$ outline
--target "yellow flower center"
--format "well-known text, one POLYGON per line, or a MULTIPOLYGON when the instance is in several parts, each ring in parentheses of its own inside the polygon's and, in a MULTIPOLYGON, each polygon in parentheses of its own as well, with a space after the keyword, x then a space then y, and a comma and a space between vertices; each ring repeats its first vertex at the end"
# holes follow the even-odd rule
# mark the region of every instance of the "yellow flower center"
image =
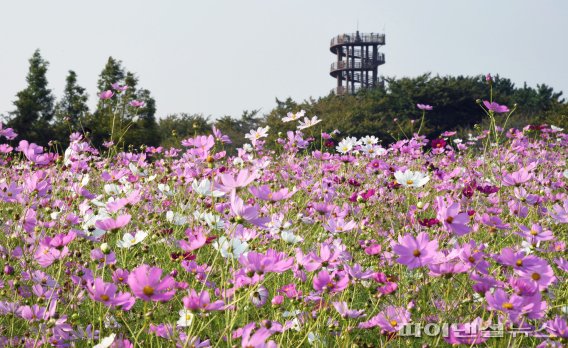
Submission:
POLYGON ((390 323, 392 327, 396 327, 398 324, 396 320, 391 320, 390 323))
POLYGON ((502 305, 503 308, 508 310, 512 310, 514 307, 512 303, 507 302, 502 305))
POLYGON ((537 281, 541 279, 541 275, 535 272, 535 273, 532 274, 531 277, 533 280, 537 281))
POLYGON ((406 184, 407 182, 407 185, 411 185, 415 182, 412 180, 407 180, 406 184))
POLYGON ((106 300, 107 302, 110 298, 108 295, 104 294, 100 296, 101 299, 106 302, 106 300))
POLYGON ((421 252, 417 249, 413 251, 413 256, 417 257, 421 255, 421 252))
POLYGON ((148 286, 144 286, 143 291, 144 295, 148 296, 152 296, 154 293, 154 289, 151 287, 147 285, 148 286))

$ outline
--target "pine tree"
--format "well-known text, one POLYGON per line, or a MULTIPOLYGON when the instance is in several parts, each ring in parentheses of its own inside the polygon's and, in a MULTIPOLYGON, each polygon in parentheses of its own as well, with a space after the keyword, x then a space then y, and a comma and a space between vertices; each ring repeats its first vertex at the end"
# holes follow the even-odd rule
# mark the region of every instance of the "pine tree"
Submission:
POLYGON ((38 48, 29 61, 30 67, 26 79, 28 86, 23 90, 17 93, 17 98, 14 102, 16 109, 11 114, 11 118, 8 124, 19 135, 20 139, 24 139, 42 145, 47 145, 53 136, 50 122, 54 114, 54 98, 51 91, 48 87, 48 83, 46 74, 49 63, 43 59, 38 48))
POLYGON ((55 112, 55 122, 54 126, 55 134, 55 138, 65 146, 68 144, 68 137, 71 132, 81 131, 84 120, 89 111, 87 104, 88 96, 84 88, 77 84, 77 76, 75 72, 70 70, 66 80, 66 84, 63 97, 56 105, 55 112))

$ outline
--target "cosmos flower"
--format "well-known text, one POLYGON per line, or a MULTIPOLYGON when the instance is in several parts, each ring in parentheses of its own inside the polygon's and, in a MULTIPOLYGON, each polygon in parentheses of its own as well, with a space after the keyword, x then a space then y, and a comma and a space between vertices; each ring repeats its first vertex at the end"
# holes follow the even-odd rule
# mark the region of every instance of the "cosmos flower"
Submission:
POLYGON ((179 315, 180 317, 177 322, 176 324, 178 327, 182 327, 187 328, 185 327, 190 327, 193 321, 194 315, 192 312, 186 309, 183 309, 179 311, 179 315))
POLYGON ((298 130, 302 130, 308 128, 309 128, 323 121, 316 116, 314 116, 310 119, 307 117, 304 118, 298 125, 298 130))
POLYGON ((433 107, 429 105, 425 104, 416 104, 417 108, 424 111, 428 111, 433 110, 433 107))
POLYGON ((438 241, 436 240, 430 241, 427 233, 421 232, 416 238, 407 233, 404 237, 400 236, 398 238, 398 244, 394 244, 392 248, 395 253, 400 256, 396 261, 405 265, 410 269, 426 266, 431 264, 439 258, 438 250, 438 241))
POLYGON ((496 113, 505 113, 510 111, 508 107, 504 105, 501 105, 495 102, 491 102, 484 100, 483 103, 487 109, 496 113))
POLYGON ((424 173, 411 171, 406 169, 404 172, 400 171, 396 171, 394 174, 397 183, 405 187, 419 188, 425 185, 430 179, 430 177, 424 173))
POLYGON ((221 236, 219 239, 213 242, 213 247, 221 253, 222 257, 226 258, 230 257, 236 259, 237 259, 243 254, 248 251, 248 244, 246 241, 242 241, 238 238, 228 239, 224 236, 221 236))
POLYGON ((169 301, 175 294, 175 281, 171 276, 167 276, 163 279, 160 279, 164 270, 158 267, 150 267, 149 265, 143 264, 130 272, 128 279, 128 284, 135 296, 145 301, 169 301))
POLYGON ((144 231, 140 230, 138 231, 137 231, 135 235, 133 235, 129 233, 125 233, 122 239, 116 243, 118 247, 127 249, 143 241, 148 235, 148 233, 144 231))
POLYGON ((104 91, 99 94, 99 98, 102 100, 107 100, 111 98, 114 94, 115 93, 111 91, 113 90, 107 90, 105 91, 104 91))
POLYGON ((146 103, 143 101, 135 100, 133 100, 129 102, 129 105, 135 108, 139 108, 144 107, 146 103))
POLYGON ((216 311, 223 310, 226 304, 221 300, 211 302, 209 291, 205 290, 199 293, 197 293, 193 288, 189 292, 188 296, 185 296, 182 300, 185 309, 191 311, 216 311))
POLYGON ((401 330, 404 326, 410 322, 411 313, 407 309, 400 307, 396 307, 391 305, 387 307, 377 315, 373 317, 368 321, 359 324, 359 328, 370 328, 378 326, 382 329, 388 332, 397 332, 401 330))
POLYGON ((327 270, 322 270, 314 277, 313 282, 313 286, 315 290, 322 292, 326 292, 334 293, 343 291, 348 286, 349 280, 346 274, 342 272, 334 272, 330 274, 327 270))
POLYGON ((260 127, 256 129, 258 130, 251 130, 247 135, 246 133, 245 138, 250 140, 253 145, 255 145, 256 141, 257 141, 262 138, 264 138, 268 136, 269 126, 265 126, 267 127, 260 127))
POLYGON ((116 335, 117 334, 113 333, 112 334, 108 336, 101 339, 98 344, 94 345, 93 348, 108 348, 114 343, 116 335))
POLYGON ((296 113, 288 112, 286 117, 282 118, 282 122, 286 122, 295 121, 301 118, 302 117, 304 117, 306 111, 304 110, 302 110, 296 113))
POLYGON ((217 198, 225 195, 225 192, 214 190, 213 191, 213 186, 209 180, 207 179, 203 179, 199 181, 195 179, 194 179, 191 186, 192 186, 193 191, 202 196, 209 196, 217 198))
POLYGON ((347 303, 345 302, 333 302, 332 304, 336 310, 342 317, 347 318, 358 318, 364 316, 365 316, 364 311, 365 310, 355 310, 349 309, 347 303))

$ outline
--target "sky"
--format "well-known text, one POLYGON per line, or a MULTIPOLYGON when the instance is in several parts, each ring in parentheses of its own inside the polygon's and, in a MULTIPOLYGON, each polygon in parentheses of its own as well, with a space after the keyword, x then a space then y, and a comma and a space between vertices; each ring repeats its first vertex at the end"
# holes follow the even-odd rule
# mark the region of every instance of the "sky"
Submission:
POLYGON ((391 77, 416 76, 427 72, 443 75, 474 75, 490 73, 510 78, 516 85, 545 83, 555 89, 568 92, 568 44, 568 1, 564 0, 390 0, 201 0, 119 0, 78 1, 74 0, 19 0, 0 2, 0 115, 12 110, 17 91, 25 88, 28 60, 36 49, 40 49, 43 58, 49 62, 48 78, 49 86, 58 98, 62 95, 68 70, 77 72, 79 84, 88 90, 91 109, 96 104, 96 81, 109 56, 121 60, 125 68, 139 76, 139 86, 150 90, 157 103, 157 117, 183 112, 198 113, 215 118, 225 115, 240 116, 244 110, 260 109, 261 113, 267 113, 276 105, 275 98, 301 101, 327 95, 336 83, 328 74, 334 57, 329 48, 330 39, 340 33, 363 32, 386 33, 386 44, 381 50, 386 54, 386 64, 379 68, 379 74, 391 77))

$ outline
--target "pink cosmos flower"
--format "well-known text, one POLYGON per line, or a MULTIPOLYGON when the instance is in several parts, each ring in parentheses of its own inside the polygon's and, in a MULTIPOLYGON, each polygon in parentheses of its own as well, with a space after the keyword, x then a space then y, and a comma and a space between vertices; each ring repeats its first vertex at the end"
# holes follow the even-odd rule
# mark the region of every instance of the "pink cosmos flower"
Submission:
POLYGON ((519 186, 524 183, 525 183, 531 179, 532 175, 527 168, 522 168, 517 171, 509 174, 505 174, 502 179, 504 187, 505 186, 519 186))
POLYGON ((438 259, 439 255, 438 250, 438 241, 436 240, 430 241, 427 233, 421 232, 416 238, 409 234, 407 234, 403 237, 399 235, 398 240, 399 244, 393 245, 392 250, 399 255, 397 262, 406 265, 409 269, 413 269, 431 264, 438 259))
POLYGON ((131 219, 131 215, 127 214, 119 216, 115 219, 111 218, 108 218, 103 220, 99 220, 95 222, 95 227, 105 231, 116 231, 129 223, 131 219))
POLYGON ((116 82, 111 85, 111 87, 115 90, 121 92, 127 91, 128 87, 127 85, 120 85, 120 83, 118 82, 116 82))
POLYGON ((165 277, 162 281, 161 278, 163 271, 160 267, 151 267, 148 265, 144 264, 131 271, 128 278, 128 283, 135 296, 145 301, 161 301, 165 302, 170 300, 175 294, 175 280, 170 276, 165 277))
POLYGON ((469 233, 471 229, 467 224, 470 220, 468 214, 464 212, 460 213, 460 203, 451 201, 447 204, 443 198, 444 197, 436 196, 436 201, 438 209, 437 215, 437 219, 442 222, 445 228, 459 236, 469 233))
POLYGON ((489 339, 491 332, 484 329, 485 327, 481 318, 478 317, 471 322, 463 324, 454 324, 449 327, 448 334, 447 336, 444 336, 444 340, 450 344, 455 345, 475 345, 483 343, 489 339))
POLYGON ((501 105, 495 102, 491 102, 484 100, 483 103, 487 109, 496 113, 505 113, 510 111, 508 107, 504 105, 501 105))
POLYGON ((129 105, 136 108, 140 108, 145 106, 145 102, 143 101, 135 100, 133 100, 129 102, 129 105))
POLYGON ((0 121, 0 136, 4 136, 5 137, 9 140, 12 140, 17 137, 17 135, 13 130, 12 128, 3 128, 3 125, 0 121))
POLYGON ((183 300, 184 308, 191 311, 216 311, 225 309, 225 304, 222 300, 218 300, 214 302, 211 302, 209 292, 205 290, 198 294, 195 290, 191 289, 188 296, 184 297, 183 300))
POLYGON ((525 298, 514 294, 509 296, 504 290, 499 288, 492 294, 489 290, 485 294, 485 298, 487 302, 489 309, 502 313, 508 316, 511 320, 516 321, 519 316, 527 309, 527 304, 525 298))
POLYGON ((568 223, 568 199, 564 200, 562 207, 560 204, 555 204, 552 208, 553 211, 550 212, 550 216, 557 221, 561 223, 568 223))
POLYGON ((291 257, 287 258, 285 253, 276 251, 274 249, 270 249, 264 254, 252 251, 240 256, 239 261, 248 272, 253 272, 258 274, 262 274, 272 272, 281 273, 292 268, 295 259, 291 257))
POLYGON ((365 310, 355 310, 349 309, 347 303, 343 301, 344 302, 334 302, 332 303, 334 307, 341 316, 345 318, 358 318, 364 316, 365 316, 364 311, 365 310))
POLYGON ((230 210, 233 215, 238 223, 242 223, 245 221, 260 227, 264 227, 266 223, 270 222, 270 217, 259 217, 259 207, 257 206, 245 205, 243 200, 236 195, 235 191, 232 191, 230 201, 231 205, 230 210))
POLYGON ((271 336, 271 332, 266 328, 262 327, 257 330, 252 335, 252 330, 256 327, 255 323, 250 323, 243 328, 242 333, 242 340, 241 345, 243 348, 247 348, 251 347, 255 348, 276 347, 275 343, 271 341, 271 342, 266 343, 266 339, 267 339, 271 336))
POLYGON ((553 240, 554 236, 551 230, 545 229, 541 225, 537 224, 532 224, 531 229, 523 225, 519 225, 519 228, 521 231, 517 233, 522 236, 530 243, 535 245, 539 242, 553 240))
POLYGON ((107 100, 111 98, 114 94, 115 93, 111 90, 106 90, 108 91, 104 91, 99 94, 99 98, 102 100, 107 100))
POLYGON ((568 325, 566 320, 561 317, 557 315, 553 320, 550 320, 545 323, 546 329, 550 334, 554 337, 568 338, 568 325))
POLYGON ((290 198, 296 191, 289 191, 287 187, 276 191, 272 191, 269 185, 263 185, 259 187, 254 186, 249 188, 249 191, 256 197, 263 200, 274 202, 290 198))
POLYGON ((104 304, 105 306, 110 307, 120 306, 122 310, 130 310, 135 303, 135 299, 128 293, 121 292, 117 294, 117 286, 113 283, 105 283, 102 278, 96 278, 93 282, 87 284, 87 288, 90 298, 96 301, 104 304))
POLYGON ((348 286, 349 280, 348 276, 343 272, 334 272, 330 274, 327 270, 322 270, 314 277, 313 282, 313 286, 315 290, 323 292, 327 291, 331 293, 340 292, 344 290, 348 286))
POLYGON ((522 277, 534 281, 538 286, 540 291, 544 290, 550 285, 556 281, 552 267, 544 261, 537 264, 527 269, 515 270, 518 275, 522 277))
POLYGON ((247 169, 242 169, 244 170, 240 170, 236 177, 230 174, 220 174, 221 181, 221 185, 218 186, 222 191, 226 192, 230 192, 238 188, 247 186, 256 179, 258 176, 256 172, 252 172, 247 169))
POLYGON ((372 318, 368 321, 359 324, 359 328, 370 328, 378 326, 382 329, 388 332, 397 332, 401 330, 404 326, 410 322, 411 315, 409 311, 403 307, 387 306, 385 310, 381 312, 377 315, 372 318))
POLYGON ((427 110, 428 111, 433 110, 433 107, 429 105, 425 104, 418 104, 416 105, 418 109, 425 111, 427 110))

